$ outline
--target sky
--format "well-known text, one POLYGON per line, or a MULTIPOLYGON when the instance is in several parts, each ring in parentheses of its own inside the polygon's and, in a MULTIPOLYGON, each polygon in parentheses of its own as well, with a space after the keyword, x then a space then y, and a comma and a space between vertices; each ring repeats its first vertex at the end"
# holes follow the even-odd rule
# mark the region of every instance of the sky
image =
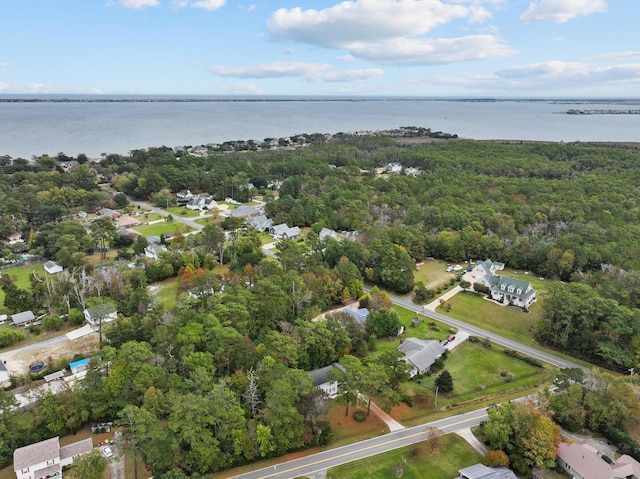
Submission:
POLYGON ((344 96, 538 98, 640 98, 640 0, 245 0, 1 0, 0 5, 0 94, 77 94, 283 96, 344 96))

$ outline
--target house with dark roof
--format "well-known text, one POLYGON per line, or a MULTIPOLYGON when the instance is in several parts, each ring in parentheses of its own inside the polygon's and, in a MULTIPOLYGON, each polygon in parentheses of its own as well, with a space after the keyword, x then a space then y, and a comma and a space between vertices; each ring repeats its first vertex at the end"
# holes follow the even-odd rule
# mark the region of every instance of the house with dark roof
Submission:
POLYGON ((434 340, 423 340, 416 338, 405 338, 398 347, 398 350, 405 353, 405 357, 399 358, 412 367, 409 376, 413 377, 417 375, 426 373, 437 359, 444 353, 445 349, 443 345, 438 341, 434 340))
POLYGON ((490 260, 486 260, 476 265, 473 271, 473 275, 477 282, 489 288, 489 297, 498 302, 508 305, 512 305, 527 308, 537 300, 536 291, 529 282, 509 277, 496 275, 496 272, 504 269, 504 263, 495 263, 490 260))
POLYGON ((13 455, 14 469, 17 479, 29 479, 62 478, 62 468, 70 464, 78 457, 83 454, 90 452, 93 447, 92 439, 90 438, 61 447, 59 441, 59 437, 55 437, 50 439, 19 448, 15 450, 13 455))
POLYGON ((640 479, 640 463, 633 458, 627 455, 623 455, 611 463, 604 460, 597 449, 584 441, 569 444, 565 442, 561 442, 558 447, 557 463, 574 479, 640 479))
POLYGON ((338 392, 338 382, 332 379, 330 372, 334 369, 342 367, 339 364, 335 363, 328 366, 310 371, 309 372, 313 387, 321 390, 327 394, 331 398, 335 397, 338 392))
POLYGON ((16 326, 25 326, 32 322, 36 320, 34 313, 31 311, 25 311, 11 315, 12 324, 16 326))
POLYGON ((51 274, 57 274, 63 271, 64 268, 60 265, 55 262, 55 261, 50 260, 45 263, 44 264, 44 269, 46 273, 51 274))
POLYGON ((479 463, 459 470, 459 479, 517 479, 517 476, 509 468, 495 466, 493 467, 489 467, 479 463))

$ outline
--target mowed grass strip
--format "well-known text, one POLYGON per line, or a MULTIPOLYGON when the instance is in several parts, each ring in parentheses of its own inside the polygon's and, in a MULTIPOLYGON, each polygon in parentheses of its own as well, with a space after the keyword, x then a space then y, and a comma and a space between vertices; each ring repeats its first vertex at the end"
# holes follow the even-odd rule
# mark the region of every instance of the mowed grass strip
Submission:
POLYGON ((436 450, 432 453, 428 445, 424 442, 391 451, 330 469, 327 475, 328 479, 394 479, 398 477, 405 479, 449 479, 458 475, 458 470, 472 465, 481 461, 481 456, 462 438, 453 434, 442 437, 436 450), (397 469, 401 467, 403 475, 397 475, 397 469))

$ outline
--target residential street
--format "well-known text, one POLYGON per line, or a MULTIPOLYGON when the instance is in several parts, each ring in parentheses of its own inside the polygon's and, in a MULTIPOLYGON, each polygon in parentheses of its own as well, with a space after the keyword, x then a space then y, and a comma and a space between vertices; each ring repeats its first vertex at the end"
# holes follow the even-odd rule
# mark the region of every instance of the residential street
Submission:
POLYGON ((423 441, 427 428, 434 427, 441 429, 444 434, 453 433, 479 424, 487 418, 486 409, 482 408, 471 412, 413 427, 391 432, 382 436, 342 447, 325 451, 309 456, 233 477, 240 479, 264 479, 268 478, 289 479, 301 476, 312 476, 321 471, 343 464, 423 441))

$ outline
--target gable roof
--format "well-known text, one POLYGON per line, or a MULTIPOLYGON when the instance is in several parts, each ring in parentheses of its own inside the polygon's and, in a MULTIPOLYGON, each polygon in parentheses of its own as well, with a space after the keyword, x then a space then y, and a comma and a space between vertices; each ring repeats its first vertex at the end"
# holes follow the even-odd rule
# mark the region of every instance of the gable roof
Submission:
POLYGON ((360 324, 364 324, 369 314, 369 310, 366 308, 361 308, 357 310, 352 308, 344 308, 342 311, 348 314, 354 318, 356 322, 360 324))
POLYGON ((54 261, 50 260, 45 263, 44 264, 44 268, 47 273, 51 274, 55 274, 60 272, 63 271, 63 267, 54 261))
POLYGON ((311 378, 313 387, 316 387, 322 384, 332 381, 333 379, 331 378, 330 371, 337 368, 339 369, 343 368, 339 364, 335 363, 330 365, 322 368, 313 370, 308 373, 311 378))
POLYGON ((401 359, 410 364, 420 371, 425 371, 429 369, 436 359, 440 357, 445 351, 444 347, 439 341, 431 340, 423 340, 416 338, 407 338, 398 346, 398 350, 404 352, 405 356, 401 359))
POLYGON ((640 463, 629 456, 621 456, 615 464, 609 464, 598 454, 598 450, 589 444, 583 441, 570 444, 561 441, 558 447, 558 457, 585 479, 600 479, 623 478, 633 475, 635 470, 636 477, 640 477, 640 463))
POLYGON ((14 325, 18 325, 30 322, 31 321, 35 320, 35 317, 33 312, 29 310, 11 315, 12 321, 14 325))
POLYGON ((239 218, 251 216, 256 216, 260 214, 259 208, 253 206, 243 205, 229 211, 230 216, 239 218))
POLYGON ((59 458, 60 452, 59 438, 57 435, 56 437, 32 444, 19 448, 14 451, 14 471, 18 471, 25 468, 33 466, 40 463, 59 458))
POLYGON ((79 455, 90 452, 93 447, 93 442, 91 438, 89 438, 61 447, 59 451, 60 459, 63 460, 67 458, 72 458, 79 455))
POLYGON ((331 229, 325 228, 323 227, 319 233, 319 239, 321 240, 325 238, 326 237, 331 237, 335 239, 337 239, 337 235, 336 231, 331 229))
POLYGON ((85 310, 90 318, 96 318, 108 316, 113 314, 117 312, 117 310, 114 306, 107 304, 101 304, 96 306, 87 308, 85 310))

